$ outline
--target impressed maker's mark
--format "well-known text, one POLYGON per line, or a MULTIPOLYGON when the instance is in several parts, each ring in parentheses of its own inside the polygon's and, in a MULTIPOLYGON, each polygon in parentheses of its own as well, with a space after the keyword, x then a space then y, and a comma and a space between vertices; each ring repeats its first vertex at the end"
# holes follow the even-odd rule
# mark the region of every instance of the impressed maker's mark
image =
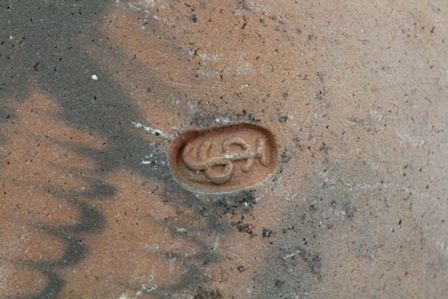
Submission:
POLYGON ((172 144, 169 151, 170 163, 174 177, 184 186, 195 191, 216 193, 225 192, 230 192, 252 186, 266 179, 275 170, 277 159, 277 151, 275 141, 272 133, 262 127, 250 124, 241 124, 200 131, 190 131, 179 136, 172 144))

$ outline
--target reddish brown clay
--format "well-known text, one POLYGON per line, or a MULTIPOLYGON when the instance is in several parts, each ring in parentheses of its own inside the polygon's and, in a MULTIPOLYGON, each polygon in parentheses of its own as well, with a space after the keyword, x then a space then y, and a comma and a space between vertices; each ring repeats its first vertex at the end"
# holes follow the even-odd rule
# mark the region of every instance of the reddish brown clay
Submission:
POLYGON ((239 124, 198 131, 187 131, 174 140, 169 149, 169 160, 173 175, 181 185, 196 192, 213 193, 225 193, 250 187, 265 180, 274 172, 277 164, 277 149, 274 135, 263 127, 251 124, 239 124))

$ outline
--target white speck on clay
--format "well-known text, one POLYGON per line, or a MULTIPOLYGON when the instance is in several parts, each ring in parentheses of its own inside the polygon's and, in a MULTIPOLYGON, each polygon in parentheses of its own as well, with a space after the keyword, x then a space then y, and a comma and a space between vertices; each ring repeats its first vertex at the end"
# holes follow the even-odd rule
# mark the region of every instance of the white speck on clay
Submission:
POLYGON ((142 128, 147 132, 152 134, 156 136, 160 136, 165 138, 168 139, 173 139, 173 136, 168 134, 163 133, 162 131, 158 129, 154 129, 148 126, 146 126, 138 122, 132 122, 133 125, 137 128, 142 128))

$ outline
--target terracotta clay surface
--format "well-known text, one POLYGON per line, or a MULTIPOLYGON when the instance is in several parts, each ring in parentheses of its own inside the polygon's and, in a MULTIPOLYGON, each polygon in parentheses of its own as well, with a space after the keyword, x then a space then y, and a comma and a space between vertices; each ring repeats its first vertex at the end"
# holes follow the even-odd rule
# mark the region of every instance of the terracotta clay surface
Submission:
POLYGON ((77 299, 204 298, 446 298, 448 293, 448 135, 448 2, 443 0, 399 1, 212 0, 208 1, 126 0, 70 1, 2 0, 0 4, 0 299, 13 298, 77 299))
POLYGON ((264 180, 274 171, 277 164, 277 146, 273 134, 261 127, 249 124, 242 124, 230 126, 219 127, 204 131, 188 131, 176 138, 170 146, 168 154, 171 168, 174 175, 181 184, 195 192, 203 192, 216 193, 231 192, 250 187, 264 180))

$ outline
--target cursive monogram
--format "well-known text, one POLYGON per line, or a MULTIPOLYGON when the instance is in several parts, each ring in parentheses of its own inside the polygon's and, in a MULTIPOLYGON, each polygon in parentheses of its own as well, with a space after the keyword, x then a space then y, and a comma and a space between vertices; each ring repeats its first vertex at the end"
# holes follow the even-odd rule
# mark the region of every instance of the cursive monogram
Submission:
POLYGON ((197 154, 199 161, 191 161, 189 157, 191 152, 194 150, 192 144, 188 144, 183 151, 183 160, 187 168, 192 171, 203 171, 206 178, 213 184, 224 184, 231 178, 234 167, 232 161, 242 160, 246 160, 245 165, 241 168, 243 172, 248 172, 251 168, 254 162, 254 159, 258 159, 263 166, 267 166, 269 161, 266 155, 266 142, 265 138, 258 138, 256 141, 256 151, 253 153, 251 146, 246 141, 239 137, 233 137, 224 141, 222 145, 222 156, 213 157, 209 157, 209 154, 212 144, 208 141, 203 142, 199 148, 197 154), (236 145, 242 148, 243 152, 231 152, 231 145, 236 145), (212 172, 212 169, 217 166, 223 168, 221 173, 212 172))

